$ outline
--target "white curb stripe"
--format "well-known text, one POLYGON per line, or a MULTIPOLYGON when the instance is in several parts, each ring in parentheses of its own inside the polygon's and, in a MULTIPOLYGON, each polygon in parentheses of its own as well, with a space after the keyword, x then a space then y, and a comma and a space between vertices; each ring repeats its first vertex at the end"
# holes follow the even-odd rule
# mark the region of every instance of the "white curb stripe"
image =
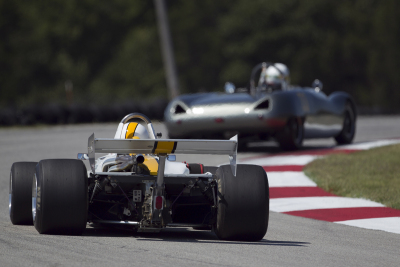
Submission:
MULTIPOLYGON (((306 197, 278 198, 270 199, 270 210, 274 212, 284 212, 323 209, 370 207, 386 207, 379 203, 363 199, 348 198, 335 196, 331 197, 306 197)), ((315 186, 317 185, 302 172, 291 171, 273 172, 267 171, 270 188, 277 187, 294 187, 315 186)), ((270 166, 297 165, 303 166, 316 159, 325 156, 303 155, 298 156, 290 155, 268 156, 264 158, 246 159, 240 161, 240 163, 257 164, 265 167, 270 166)), ((378 218, 351 220, 335 222, 336 223, 368 229, 380 230, 400 234, 400 217, 385 217, 383 218, 378 218)), ((400 139, 392 139, 388 140, 379 140, 379 141, 335 147, 331 150, 341 150, 345 149, 358 150, 365 150, 378 147, 400 143, 400 139)))
POLYGON ((394 139, 392 140, 381 140, 372 142, 356 144, 347 145, 343 146, 339 146, 333 149, 336 149, 334 150, 343 149, 348 149, 363 150, 367 150, 373 148, 385 146, 389 145, 396 144, 400 143, 400 140, 398 139, 394 139))
POLYGON ((380 230, 388 232, 400 234, 400 217, 388 217, 384 218, 376 218, 366 219, 352 220, 336 222, 335 223, 358 227, 367 229, 380 230))
POLYGON ((298 187, 313 186, 317 186, 315 182, 314 182, 310 179, 302 172, 293 172, 290 171, 286 172, 267 172, 268 179, 269 185, 270 188, 277 187, 298 187))
POLYGON ((344 197, 304 197, 282 198, 270 199, 270 210, 276 212, 285 212, 305 210, 322 209, 339 208, 362 207, 385 207, 382 204, 368 200, 363 199, 359 199, 344 197))
POLYGON ((254 164, 256 165, 267 166, 272 166, 293 165, 305 165, 319 157, 315 156, 309 155, 301 155, 297 156, 291 155, 287 155, 289 156, 277 156, 262 158, 252 159, 246 160, 242 160, 238 163, 254 164))

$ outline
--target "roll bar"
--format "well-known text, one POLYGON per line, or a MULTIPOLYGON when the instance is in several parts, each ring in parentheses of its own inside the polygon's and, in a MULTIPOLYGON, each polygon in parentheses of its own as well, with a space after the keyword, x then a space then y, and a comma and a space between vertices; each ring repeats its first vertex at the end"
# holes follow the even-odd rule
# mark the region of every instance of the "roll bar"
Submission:
POLYGON ((151 139, 156 139, 156 135, 150 119, 146 116, 144 114, 138 113, 130 113, 123 118, 120 123, 123 124, 124 124, 130 121, 128 120, 135 119, 139 119, 143 120, 146 124, 147 128, 147 130, 151 139))

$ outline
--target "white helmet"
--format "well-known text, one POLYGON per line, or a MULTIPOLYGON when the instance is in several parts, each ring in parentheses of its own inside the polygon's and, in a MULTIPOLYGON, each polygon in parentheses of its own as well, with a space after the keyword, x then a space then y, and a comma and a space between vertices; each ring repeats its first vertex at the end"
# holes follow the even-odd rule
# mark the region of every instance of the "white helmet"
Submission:
POLYGON ((134 122, 128 122, 130 123, 120 124, 118 128, 114 138, 117 139, 150 139, 147 129, 142 125, 138 123, 134 122))
POLYGON ((264 87, 268 90, 287 90, 289 86, 290 80, 290 76, 289 78, 290 73, 289 70, 285 64, 279 63, 274 63, 274 64, 267 67, 265 65, 262 69, 258 85, 260 87, 264 87))

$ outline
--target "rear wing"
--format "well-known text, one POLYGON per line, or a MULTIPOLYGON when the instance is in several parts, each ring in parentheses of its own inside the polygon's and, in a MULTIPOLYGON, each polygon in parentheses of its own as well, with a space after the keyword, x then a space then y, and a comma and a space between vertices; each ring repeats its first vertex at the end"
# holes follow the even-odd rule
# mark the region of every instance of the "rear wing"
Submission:
POLYGON ((93 173, 95 173, 95 153, 106 153, 129 154, 129 153, 140 154, 166 155, 173 154, 203 154, 228 155, 229 157, 232 173, 236 176, 237 139, 237 134, 229 140, 202 140, 180 139, 121 139, 95 138, 94 133, 89 137, 88 144, 88 155, 91 168, 93 173))

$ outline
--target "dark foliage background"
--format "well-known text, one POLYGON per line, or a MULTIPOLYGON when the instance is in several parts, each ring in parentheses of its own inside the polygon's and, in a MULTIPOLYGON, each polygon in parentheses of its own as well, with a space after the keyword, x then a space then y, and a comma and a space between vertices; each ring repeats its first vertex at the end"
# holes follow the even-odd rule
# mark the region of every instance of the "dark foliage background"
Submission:
MULTIPOLYGON (((324 82, 324 91, 328 94, 333 91, 342 90, 352 94, 361 110, 381 112, 398 112, 400 95, 400 1, 394 0, 218 0, 167 0, 168 13, 179 77, 181 93, 222 90, 223 84, 229 80, 240 86, 247 86, 251 68, 261 61, 282 62, 290 66, 292 83, 307 86, 317 77, 324 82)), ((102 114, 114 109, 121 110, 123 105, 129 112, 141 105, 162 109, 167 101, 167 92, 153 1, 131 0, 98 1, 92 0, 60 0, 14 1, 0 0, 0 124, 7 120, 21 123, 22 114, 54 107, 62 114, 69 114, 66 119, 57 119, 55 123, 75 122, 71 115, 79 109, 88 114, 102 114)), ((88 115, 86 121, 101 120, 102 116, 88 115)))

